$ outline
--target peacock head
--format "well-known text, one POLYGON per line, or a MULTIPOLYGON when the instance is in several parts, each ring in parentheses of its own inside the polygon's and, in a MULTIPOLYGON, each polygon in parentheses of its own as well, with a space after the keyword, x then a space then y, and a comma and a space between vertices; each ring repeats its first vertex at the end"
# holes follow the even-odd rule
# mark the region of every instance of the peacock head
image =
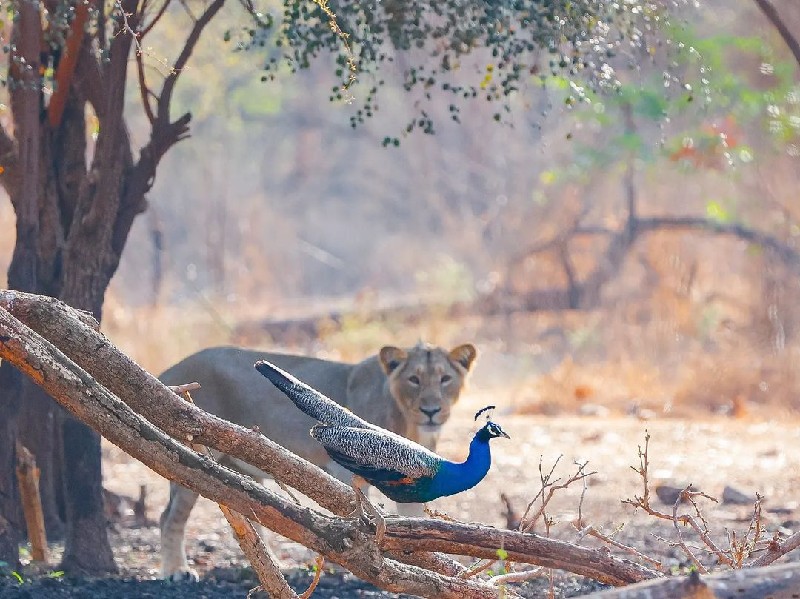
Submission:
MULTIPOLYGON (((509 435, 503 431, 499 425, 487 419, 486 424, 476 433, 476 437, 484 441, 488 441, 493 438, 504 437, 510 439, 509 435)), ((487 406, 478 411, 475 415, 476 422, 481 415, 495 409, 495 406, 487 406)))

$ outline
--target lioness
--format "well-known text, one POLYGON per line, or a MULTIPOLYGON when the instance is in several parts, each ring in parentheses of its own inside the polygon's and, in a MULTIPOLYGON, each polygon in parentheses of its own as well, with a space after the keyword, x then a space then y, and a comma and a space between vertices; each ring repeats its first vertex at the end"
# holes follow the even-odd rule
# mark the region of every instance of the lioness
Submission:
MULTIPOLYGON (((332 461, 321 446, 309 436, 314 421, 291 405, 288 399, 255 370, 254 363, 259 360, 267 360, 286 370, 368 421, 403 435, 434 450, 441 427, 449 417, 451 407, 458 399, 477 354, 472 344, 460 345, 449 351, 421 343, 411 348, 383 347, 378 354, 355 365, 296 355, 266 353, 233 347, 218 347, 203 350, 188 357, 163 373, 159 378, 169 386, 198 381, 202 388, 193 393, 193 399, 202 409, 247 427, 257 426, 264 435, 349 483, 351 475, 332 461)), ((198 494, 171 482, 169 502, 161 516, 162 577, 197 577, 187 564, 184 541, 185 526, 198 494)), ((262 481, 266 474, 252 466, 226 456, 220 456, 220 462, 262 481)), ((421 514, 420 507, 411 505, 403 513, 421 514)))

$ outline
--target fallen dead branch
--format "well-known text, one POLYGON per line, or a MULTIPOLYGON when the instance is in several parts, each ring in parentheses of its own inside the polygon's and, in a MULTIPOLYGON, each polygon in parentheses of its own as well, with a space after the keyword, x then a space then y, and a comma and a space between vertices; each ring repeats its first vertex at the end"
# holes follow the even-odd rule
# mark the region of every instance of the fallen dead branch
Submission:
MULTIPOLYGON (((0 310, 0 356, 22 370, 74 415, 128 453, 162 475, 240 513, 253 513, 258 521, 269 524, 271 529, 324 555, 330 560, 343 566, 361 578, 387 590, 424 596, 460 599, 464 597, 489 599, 496 597, 496 590, 485 583, 443 576, 424 569, 384 558, 374 543, 374 532, 362 522, 331 517, 289 502, 250 479, 228 469, 182 445, 140 416, 52 345, 34 333, 4 310, 0 310)), ((184 403, 180 398, 172 394, 173 401, 184 403)))
MULTIPOLYGON (((249 515, 272 530, 306 546, 382 589, 422 596, 465 599, 497 597, 497 587, 487 581, 462 576, 466 569, 438 551, 496 560, 503 550, 503 560, 568 571, 616 586, 659 577, 661 573, 631 561, 611 556, 606 549, 592 549, 531 534, 453 521, 389 517, 383 542, 378 546, 372 525, 362 521, 331 516, 289 501, 176 441, 173 436, 187 443, 202 443, 268 471, 283 484, 297 489, 336 515, 350 510, 353 492, 345 485, 255 432, 215 417, 187 403, 139 367, 60 301, 0 290, 0 357, 21 369, 78 418, 155 471, 239 513, 249 515), (7 307, 27 320, 36 333, 2 307, 7 307)), ((773 560, 800 545, 800 533, 784 540, 775 537, 759 560, 773 560)), ((639 507, 649 504, 646 449, 640 452, 640 470, 646 486, 639 507)), ((762 529, 758 521, 751 525, 752 537, 737 542, 736 547, 753 547, 762 529)), ((542 474, 544 505, 560 482, 542 474)), ((581 467, 569 481, 586 480, 581 467)), ((708 528, 696 506, 695 520, 708 528)), ((694 493, 687 488, 681 494, 691 502, 694 493)), ((674 522, 679 516, 674 508, 672 517, 665 515, 674 522)), ((513 598, 514 592, 506 588, 505 595, 513 598)), ((504 584, 517 577, 501 579, 504 584)))
POLYGON ((415 518, 385 517, 386 533, 383 548, 397 550, 418 549, 479 557, 497 560, 499 547, 503 549, 505 560, 521 562, 572 572, 607 584, 620 585, 618 581, 641 577, 645 579, 660 576, 658 572, 627 560, 610 556, 607 551, 600 549, 591 549, 534 534, 499 529, 484 525, 415 518))
POLYGON ((450 559, 430 551, 443 551, 493 559, 502 546, 511 560, 567 570, 617 585, 659 576, 655 571, 601 552, 533 535, 487 527, 423 519, 387 518, 388 529, 381 547, 376 546, 373 528, 360 521, 333 517, 291 503, 248 478, 223 468, 172 439, 165 431, 188 442, 199 442, 252 463, 338 514, 346 510, 353 495, 346 486, 253 431, 216 418, 183 401, 121 353, 107 339, 73 318, 70 309, 56 300, 0 290, 0 306, 6 305, 66 350, 69 357, 0 308, 0 356, 21 369, 78 418, 160 474, 238 512, 250 514, 276 532, 306 546, 379 587, 392 591, 434 597, 496 597, 496 588, 484 582, 451 576, 464 570, 450 559), (382 555, 385 550, 393 557, 421 565, 405 564, 382 555), (146 413, 150 421, 143 419, 137 412, 146 413), (87 370, 70 359, 80 360, 87 370), (321 489, 331 490, 327 497, 321 489))
MULTIPOLYGON (((107 338, 97 331, 97 324, 87 313, 73 309, 57 299, 0 289, 0 305, 48 341, 54 344, 79 366, 91 374, 94 379, 119 397, 139 414, 147 414, 148 420, 177 439, 187 443, 199 443, 248 463, 270 473, 277 482, 298 490, 334 514, 347 515, 355 509, 355 495, 350 487, 255 431, 226 421, 185 402, 113 345, 107 338)), ((447 556, 416 553, 394 555, 398 560, 453 577, 465 570, 462 565, 447 556)))
POLYGON ((687 576, 658 579, 632 585, 627 587, 590 594, 586 598, 607 599, 726 599, 734 596, 738 599, 795 599, 800 585, 800 563, 790 563, 768 567, 733 570, 706 575, 695 572, 687 576))

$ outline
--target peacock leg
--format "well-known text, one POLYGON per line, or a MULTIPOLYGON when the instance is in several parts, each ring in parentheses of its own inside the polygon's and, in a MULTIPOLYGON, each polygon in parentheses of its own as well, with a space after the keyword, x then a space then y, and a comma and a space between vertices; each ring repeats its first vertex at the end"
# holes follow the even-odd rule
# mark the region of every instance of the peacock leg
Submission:
POLYGON ((352 487, 357 497, 357 506, 351 517, 362 517, 369 522, 373 523, 376 528, 376 543, 380 546, 385 535, 386 527, 385 521, 383 515, 377 507, 371 503, 362 489, 367 485, 367 481, 358 475, 353 475, 352 487))

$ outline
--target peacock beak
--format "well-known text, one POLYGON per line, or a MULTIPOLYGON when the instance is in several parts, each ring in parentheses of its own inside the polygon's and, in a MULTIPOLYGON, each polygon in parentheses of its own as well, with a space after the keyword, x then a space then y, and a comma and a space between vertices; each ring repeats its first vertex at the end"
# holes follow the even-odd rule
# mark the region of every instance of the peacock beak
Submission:
POLYGON ((512 439, 511 438, 506 432, 501 430, 501 432, 500 430, 502 436, 508 439, 512 439))

